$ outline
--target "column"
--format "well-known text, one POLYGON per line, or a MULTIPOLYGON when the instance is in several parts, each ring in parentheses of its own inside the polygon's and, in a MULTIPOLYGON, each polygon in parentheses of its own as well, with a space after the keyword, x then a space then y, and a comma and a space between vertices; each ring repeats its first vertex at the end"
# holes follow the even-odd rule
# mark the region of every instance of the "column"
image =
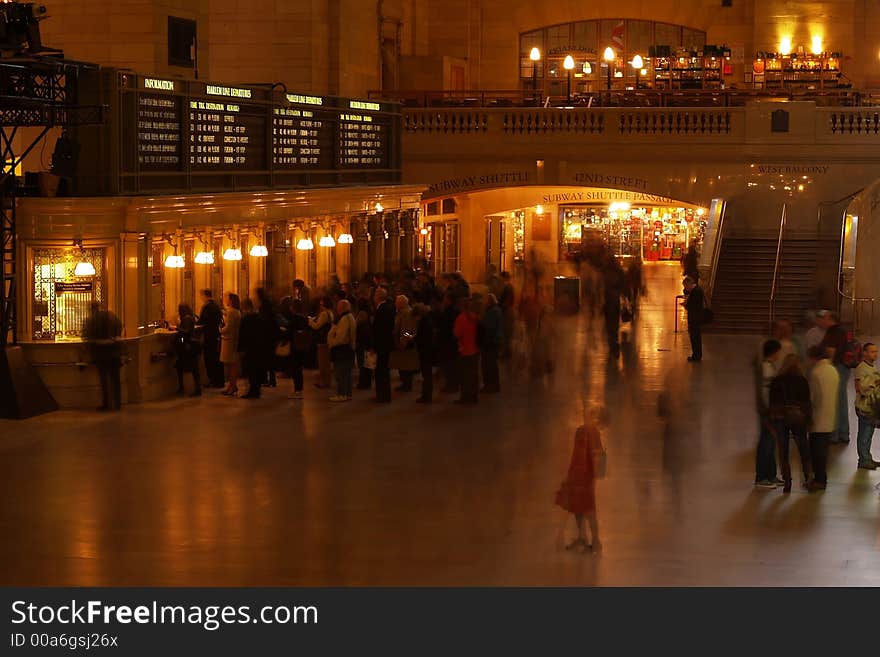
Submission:
POLYGON ((386 211, 384 214, 384 230, 388 237, 385 239, 384 270, 390 273, 395 273, 399 271, 401 266, 400 257, 400 234, 399 211, 386 211))
POLYGON ((416 256, 418 233, 418 209, 409 209, 401 212, 400 221, 400 266, 407 268, 412 267, 416 256))
MULTIPOLYGON (((138 328, 141 324, 140 306, 141 302, 141 250, 138 233, 125 232, 120 235, 120 253, 119 253, 121 277, 117 286, 119 301, 114 309, 112 301, 109 308, 116 311, 123 325, 123 336, 128 337, 136 337, 139 333, 138 328)), ((146 260, 142 267, 146 272, 146 260)))
POLYGON ((385 243, 384 234, 384 222, 383 213, 368 215, 367 225, 368 233, 368 262, 369 272, 374 274, 384 272, 384 247, 385 243))
POLYGON ((350 246, 350 279, 352 282, 360 280, 367 271, 369 262, 368 249, 368 238, 367 219, 366 214, 358 214, 353 217, 350 222, 349 229, 354 241, 350 246))

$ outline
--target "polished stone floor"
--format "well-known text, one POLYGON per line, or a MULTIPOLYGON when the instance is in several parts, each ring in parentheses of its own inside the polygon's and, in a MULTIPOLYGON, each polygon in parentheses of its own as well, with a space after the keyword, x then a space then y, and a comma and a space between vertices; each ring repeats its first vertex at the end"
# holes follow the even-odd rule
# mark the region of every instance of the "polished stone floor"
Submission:
POLYGON ((117 415, 65 411, 21 422, 0 421, 0 559, 5 585, 880 585, 880 472, 856 471, 855 444, 833 451, 828 490, 821 495, 752 489, 756 424, 748 360, 756 349, 757 337, 708 336, 704 363, 689 366, 686 334, 673 333, 673 298, 679 288, 677 266, 658 264, 647 268, 651 293, 619 361, 608 361, 599 331, 582 317, 559 320, 554 378, 530 382, 517 371, 505 371, 503 394, 461 408, 444 399, 427 408, 414 403, 415 394, 396 396, 393 405, 376 407, 362 394, 349 405, 332 405, 314 388, 301 402, 287 401, 289 380, 255 403, 216 395, 129 407, 117 415), (552 501, 567 467, 574 430, 582 416, 585 399, 606 404, 612 416, 605 433, 610 473, 598 486, 598 504, 604 551, 597 555, 572 554, 560 548, 574 524, 552 501), (657 415, 657 396, 665 390, 676 400, 669 421, 657 415))

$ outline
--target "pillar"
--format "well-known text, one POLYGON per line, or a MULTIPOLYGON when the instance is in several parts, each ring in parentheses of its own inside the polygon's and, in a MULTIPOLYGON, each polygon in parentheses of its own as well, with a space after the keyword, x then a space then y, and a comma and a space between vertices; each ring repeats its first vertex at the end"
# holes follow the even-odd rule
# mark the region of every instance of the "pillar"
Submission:
POLYGON ((418 209, 409 209, 401 212, 400 221, 400 266, 403 268, 411 268, 415 260, 417 248, 418 232, 418 209))
POLYGON ((379 273, 384 272, 384 247, 385 243, 384 234, 384 222, 383 213, 368 215, 368 265, 370 273, 379 273))
POLYGON ((368 270, 369 261, 368 250, 368 231, 366 214, 358 214, 353 217, 350 223, 349 229, 354 241, 350 246, 350 275, 351 281, 357 281, 361 279, 368 270))
POLYGON ((119 302, 115 309, 122 323, 124 337, 136 337, 139 333, 138 327, 142 325, 140 308, 142 295, 141 270, 146 271, 146 260, 141 264, 141 241, 138 233, 127 232, 120 234, 120 252, 119 256, 121 276, 117 288, 119 296, 119 302))

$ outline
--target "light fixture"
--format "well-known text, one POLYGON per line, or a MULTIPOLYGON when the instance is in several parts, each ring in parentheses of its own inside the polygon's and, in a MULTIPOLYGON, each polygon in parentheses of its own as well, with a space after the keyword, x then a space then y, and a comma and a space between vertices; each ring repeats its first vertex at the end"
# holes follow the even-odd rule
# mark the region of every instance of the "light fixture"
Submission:
POLYGON ((634 69, 642 69, 644 65, 643 59, 638 53, 632 58, 631 64, 634 69))
POLYGON ((314 244, 311 238, 307 237, 299 240, 296 247, 299 250, 314 250, 314 244))
POLYGON ((184 256, 176 254, 170 255, 165 259, 164 266, 167 268, 177 269, 181 269, 185 267, 184 256))
POLYGON ((614 49, 609 46, 604 50, 603 57, 605 61, 610 63, 616 59, 616 55, 614 49))
POLYGON ((536 47, 532 47, 529 57, 532 62, 532 90, 535 95, 534 101, 536 106, 540 106, 541 99, 537 92, 538 91, 537 78, 537 64, 541 57, 540 50, 536 47))
POLYGON ((77 263, 75 267, 74 274, 75 276, 80 277, 94 276, 96 272, 94 265, 91 263, 83 260, 77 263))
POLYGON ((563 65, 564 69, 568 70, 572 70, 574 67, 574 60, 572 56, 571 55, 567 55, 564 60, 563 65))
POLYGON ((705 213, 705 212, 704 208, 698 208, 696 212, 698 216, 702 217, 705 213))
POLYGON ((339 244, 353 244, 353 236, 349 233, 344 233, 339 235, 337 242, 339 244))
POLYGON ((268 257, 268 252, 267 247, 263 244, 256 244, 252 246, 249 252, 250 256, 257 257, 268 257))
POLYGON ((583 73, 587 75, 591 75, 592 73, 592 67, 590 63, 591 62, 585 61, 583 65, 583 73))
POLYGON ((229 261, 242 261, 242 254, 240 248, 229 248, 224 252, 223 259, 229 261))
POLYGON ((792 37, 787 35, 782 37, 780 42, 779 51, 782 56, 787 56, 791 53, 792 47, 792 37))
POLYGON ((533 62, 540 61, 541 57, 540 51, 537 47, 533 47, 530 52, 529 58, 533 62))
POLYGON ((821 54, 823 51, 822 35, 813 35, 811 38, 811 48, 812 54, 817 55, 821 54))
POLYGON ((536 208, 535 212, 537 216, 542 216, 544 213, 544 209, 542 205, 538 204, 536 208))
POLYGON ((328 234, 324 234, 319 240, 319 246, 324 247, 336 247, 336 242, 332 236, 328 234))
POLYGON ((195 255, 194 260, 195 264, 208 265, 214 265, 214 253, 210 251, 200 251, 195 255))
POLYGON ((83 277, 93 276, 97 274, 94 265, 86 260, 82 240, 77 238, 74 242, 74 246, 78 248, 80 252, 80 259, 77 263, 74 270, 74 276, 83 277))
POLYGON ((423 227, 420 231, 420 235, 424 236, 428 235, 428 229, 423 227))
POLYGON ((385 210, 384 209, 383 205, 379 202, 378 201, 375 205, 375 210, 377 213, 381 213, 385 210))

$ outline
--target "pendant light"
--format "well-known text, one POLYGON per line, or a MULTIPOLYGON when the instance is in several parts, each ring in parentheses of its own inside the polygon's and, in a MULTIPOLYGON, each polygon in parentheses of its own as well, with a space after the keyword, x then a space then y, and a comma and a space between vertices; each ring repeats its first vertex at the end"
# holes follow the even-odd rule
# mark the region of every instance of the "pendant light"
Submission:
POLYGON ((196 264, 207 265, 214 265, 214 256, 213 252, 207 251, 201 251, 194 256, 194 261, 196 264))
POLYGON ((82 240, 78 239, 74 241, 74 245, 79 248, 80 254, 80 258, 75 267, 74 272, 74 276, 81 277, 88 277, 97 275, 94 265, 86 260, 82 240))
POLYGON ((314 250, 314 244, 310 237, 306 237, 299 240, 296 247, 299 250, 314 250))
POLYGON ((229 261, 238 261, 242 260, 242 254, 240 248, 229 248, 224 252, 223 259, 229 261))
POLYGON ((349 233, 344 233, 338 236, 337 243, 340 244, 353 244, 353 236, 349 233))
POLYGON ((332 236, 327 234, 320 238, 319 243, 320 247, 336 247, 336 242, 332 236))
POLYGON ((185 261, 183 255, 174 254, 168 256, 163 265, 167 268, 177 269, 181 269, 185 267, 185 261))
POLYGON ((256 235, 257 243, 252 246, 249 252, 250 256, 255 257, 268 257, 268 250, 265 244, 265 236, 261 226, 256 235))

